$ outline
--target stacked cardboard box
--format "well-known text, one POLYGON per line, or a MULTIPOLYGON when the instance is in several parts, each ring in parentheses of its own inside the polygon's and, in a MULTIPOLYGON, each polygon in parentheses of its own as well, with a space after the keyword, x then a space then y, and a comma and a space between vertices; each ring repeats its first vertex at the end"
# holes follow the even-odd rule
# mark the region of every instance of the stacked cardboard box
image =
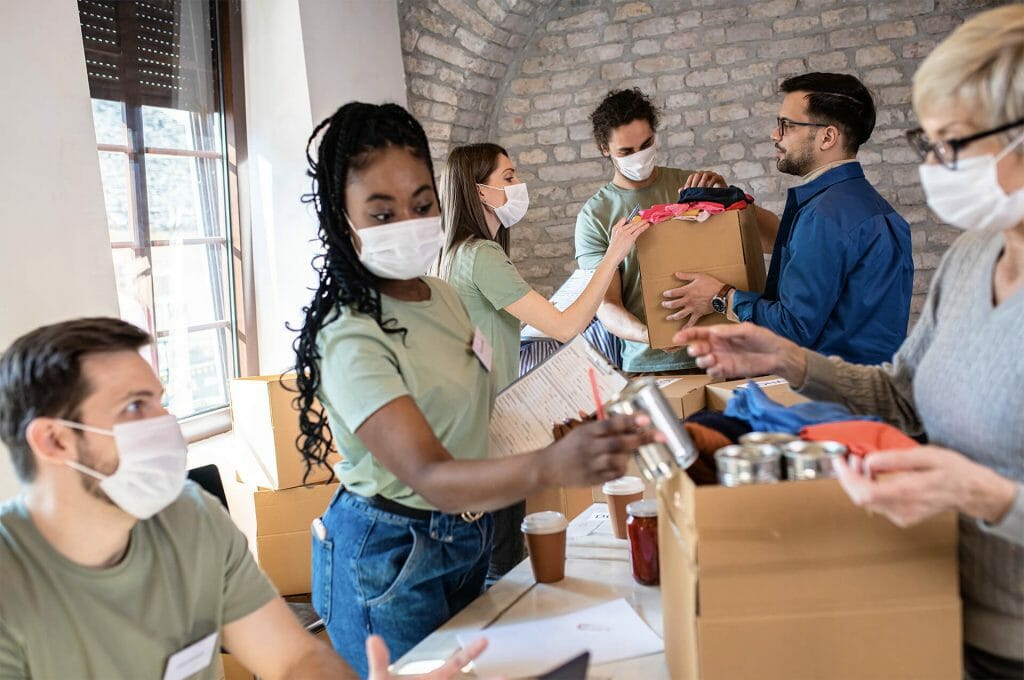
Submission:
MULTIPOLYGON (((235 379, 231 384, 231 404, 234 436, 237 447, 233 461, 238 478, 225 484, 229 508, 233 519, 246 535, 256 560, 283 596, 310 593, 311 563, 310 522, 324 512, 338 486, 338 482, 326 483, 331 476, 330 468, 313 467, 305 480, 306 466, 296 444, 299 433, 298 413, 293 403, 296 383, 294 375, 287 376, 259 376, 235 379)), ((329 460, 336 463, 341 458, 334 456, 329 460)))

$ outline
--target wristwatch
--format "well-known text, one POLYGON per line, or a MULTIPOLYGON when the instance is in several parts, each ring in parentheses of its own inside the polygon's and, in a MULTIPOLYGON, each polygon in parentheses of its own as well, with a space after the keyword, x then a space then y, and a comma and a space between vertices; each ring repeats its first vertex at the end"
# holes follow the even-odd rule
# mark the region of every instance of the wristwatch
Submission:
POLYGON ((726 314, 728 303, 728 293, 736 288, 729 284, 725 284, 713 298, 711 304, 714 311, 720 314, 726 314))

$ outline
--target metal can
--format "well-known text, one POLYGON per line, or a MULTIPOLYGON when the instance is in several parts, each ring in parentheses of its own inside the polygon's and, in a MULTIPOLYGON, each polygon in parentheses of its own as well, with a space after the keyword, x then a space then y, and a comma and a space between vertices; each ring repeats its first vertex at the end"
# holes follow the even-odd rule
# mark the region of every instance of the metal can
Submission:
POLYGON ((698 450, 676 414, 668 403, 653 377, 643 377, 632 380, 608 405, 609 412, 625 415, 645 414, 650 418, 652 426, 665 436, 666 442, 652 442, 641 447, 635 452, 641 472, 648 481, 654 482, 674 476, 679 470, 689 468, 698 457, 698 450))
POLYGON ((749 444, 747 445, 731 445, 718 449, 715 453, 716 465, 720 484, 729 487, 741 486, 747 484, 774 483, 779 481, 781 474, 781 449, 773 444, 749 444))
POLYGON ((833 461, 838 457, 845 457, 848 449, 843 444, 832 441, 811 442, 798 440, 784 445, 782 450, 786 460, 787 473, 789 480, 807 480, 836 477, 833 461))
POLYGON ((743 445, 772 444, 781 447, 791 442, 800 441, 798 437, 787 433, 777 432, 758 432, 754 431, 740 436, 738 440, 739 444, 743 445))

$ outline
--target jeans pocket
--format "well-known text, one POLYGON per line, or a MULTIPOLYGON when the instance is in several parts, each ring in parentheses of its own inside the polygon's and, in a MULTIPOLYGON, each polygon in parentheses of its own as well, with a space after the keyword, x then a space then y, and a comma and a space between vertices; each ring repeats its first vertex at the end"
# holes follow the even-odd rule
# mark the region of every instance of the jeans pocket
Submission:
POLYGON ((376 521, 374 528, 365 545, 363 553, 355 564, 358 580, 367 606, 376 606, 386 603, 402 590, 423 569, 424 539, 412 527, 390 525, 376 521))
POLYGON ((333 542, 329 539, 321 539, 314 533, 312 539, 312 568, 311 597, 313 606, 326 625, 330 622, 331 616, 333 569, 333 542))

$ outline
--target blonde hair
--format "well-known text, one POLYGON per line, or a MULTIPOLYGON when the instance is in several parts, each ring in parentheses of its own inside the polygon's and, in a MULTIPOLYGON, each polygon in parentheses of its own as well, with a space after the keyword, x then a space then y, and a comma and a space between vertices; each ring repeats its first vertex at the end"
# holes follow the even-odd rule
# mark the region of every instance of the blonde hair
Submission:
MULTIPOLYGON (((1015 4, 983 12, 965 22, 936 47, 921 64, 913 79, 913 106, 919 118, 927 111, 935 111, 945 107, 959 106, 972 114, 973 122, 983 127, 995 127, 1024 118, 1024 5, 1015 4)), ((1019 128, 1003 134, 1007 140, 1020 134, 1019 128)))

